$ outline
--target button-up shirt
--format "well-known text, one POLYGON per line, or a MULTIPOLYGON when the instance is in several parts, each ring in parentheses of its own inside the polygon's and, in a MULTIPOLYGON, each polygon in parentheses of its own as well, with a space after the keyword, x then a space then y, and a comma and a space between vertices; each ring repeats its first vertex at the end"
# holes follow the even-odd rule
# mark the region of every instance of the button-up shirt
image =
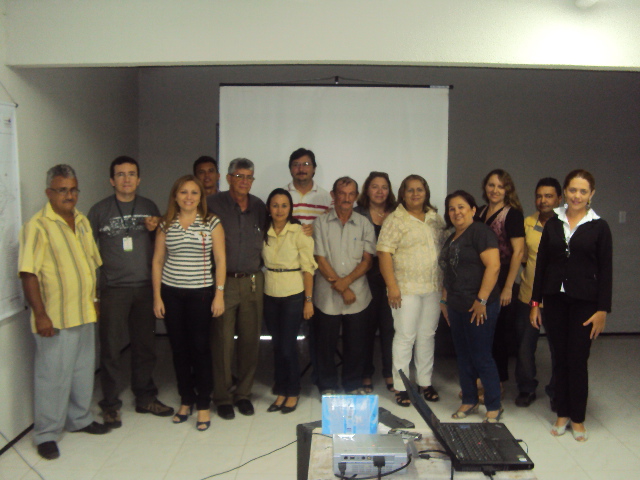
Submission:
POLYGON ((236 273, 255 273, 259 271, 262 264, 261 255, 264 237, 263 230, 266 219, 266 208, 263 201, 249 193, 248 208, 243 212, 240 207, 233 199, 228 191, 206 197, 209 210, 220 218, 225 232, 226 262, 227 272, 236 273))
POLYGON ((441 216, 432 210, 426 212, 424 222, 409 214, 402 205, 398 205, 397 209, 385 219, 378 239, 377 250, 392 254, 394 272, 398 286, 403 295, 413 295, 429 293, 442 290, 442 272, 438 265, 438 259, 445 236, 445 223, 441 216))
POLYGON ((303 272, 307 272, 313 275, 317 267, 313 254, 314 250, 314 243, 312 238, 304 234, 300 224, 287 223, 277 236, 272 226, 268 231, 268 242, 264 244, 262 254, 266 269, 264 294, 274 297, 285 297, 297 294, 304 290, 303 277, 303 272), (288 270, 300 269, 297 271, 273 271, 268 269, 288 270))
MULTIPOLYGON (((97 318, 94 303, 96 291, 96 270, 102 263, 100 255, 88 219, 78 211, 74 209, 75 232, 60 215, 59 216, 48 202, 45 207, 35 215, 22 227, 19 240, 20 247, 18 271, 33 274, 37 276, 45 309, 55 328, 64 329, 95 322, 97 318)), ((32 310, 31 317, 32 332, 36 333, 35 316, 32 310)))
MULTIPOLYGON (((364 253, 375 254, 375 234, 372 224, 363 216, 353 211, 348 221, 343 225, 333 208, 325 215, 319 216, 314 223, 313 237, 315 242, 314 254, 325 258, 340 278, 344 277, 352 272, 362 261, 364 253)), ((330 315, 351 314, 359 313, 367 307, 371 300, 371 295, 367 281, 364 275, 353 282, 349 287, 356 296, 356 301, 350 305, 345 305, 341 294, 331 288, 331 284, 319 273, 315 276, 314 291, 314 304, 323 312, 330 315)))
POLYGON ((333 202, 330 194, 314 182, 312 189, 308 193, 302 194, 297 190, 292 182, 287 185, 287 189, 292 196, 293 204, 293 217, 301 221, 302 224, 311 224, 317 217, 326 213, 330 208, 333 202))

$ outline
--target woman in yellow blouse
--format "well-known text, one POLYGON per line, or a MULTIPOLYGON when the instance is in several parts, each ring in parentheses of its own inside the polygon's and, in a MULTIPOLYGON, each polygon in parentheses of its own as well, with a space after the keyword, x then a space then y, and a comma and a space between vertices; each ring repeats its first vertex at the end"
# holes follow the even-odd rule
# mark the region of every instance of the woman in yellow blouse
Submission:
POLYGON ((279 188, 271 192, 266 203, 267 209, 267 221, 262 255, 266 269, 265 277, 264 314, 265 323, 272 336, 274 355, 274 393, 278 396, 267 412, 279 411, 284 414, 292 412, 297 408, 300 391, 300 370, 298 361, 297 335, 303 317, 306 321, 313 316, 312 292, 313 288, 313 274, 317 266, 313 256, 314 244, 312 238, 304 234, 299 221, 293 218, 292 199, 287 190, 279 188))

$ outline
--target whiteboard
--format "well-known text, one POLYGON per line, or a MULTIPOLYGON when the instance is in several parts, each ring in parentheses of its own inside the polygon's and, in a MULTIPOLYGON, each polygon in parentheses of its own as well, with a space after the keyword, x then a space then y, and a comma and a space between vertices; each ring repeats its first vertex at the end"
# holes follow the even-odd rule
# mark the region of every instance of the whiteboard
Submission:
POLYGON ((5 319, 24 309, 25 305, 19 278, 17 273, 19 248, 18 239, 21 222, 19 178, 17 149, 16 118, 15 105, 6 103, 0 102, 0 259, 0 321, 5 319))
MULTIPOLYGON (((289 155, 301 146, 315 152, 318 166, 314 180, 329 191, 337 178, 347 175, 355 179, 361 187, 370 171, 383 171, 389 174, 395 194, 401 182, 408 174, 418 174, 426 178, 431 191, 431 203, 442 213, 447 184, 449 88, 288 86, 220 86, 220 170, 224 178, 230 161, 237 157, 247 157, 255 163, 255 180, 251 193, 264 200, 275 187, 283 187, 291 181, 288 165, 289 155)), ((221 190, 227 189, 226 180, 221 180, 221 190)))

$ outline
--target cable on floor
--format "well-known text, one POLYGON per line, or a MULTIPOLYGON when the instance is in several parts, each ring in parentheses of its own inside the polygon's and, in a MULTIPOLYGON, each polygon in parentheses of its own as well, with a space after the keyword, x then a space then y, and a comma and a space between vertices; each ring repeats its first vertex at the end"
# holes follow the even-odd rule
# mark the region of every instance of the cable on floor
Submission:
MULTIPOLYGON (((46 480, 44 476, 33 466, 32 466, 14 445, 10 447, 17 453, 27 466, 37 474, 42 480, 46 480)), ((6 441, 10 443, 10 441, 2 431, 0 429, 0 434, 6 441)))

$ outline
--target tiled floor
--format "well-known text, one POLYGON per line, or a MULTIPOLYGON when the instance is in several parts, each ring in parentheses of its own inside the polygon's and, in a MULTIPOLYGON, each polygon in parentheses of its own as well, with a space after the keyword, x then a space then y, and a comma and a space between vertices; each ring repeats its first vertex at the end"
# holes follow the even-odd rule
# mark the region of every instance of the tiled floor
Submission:
MULTIPOLYGON (((212 477, 295 440, 295 425, 320 419, 322 406, 306 375, 303 395, 298 410, 291 414, 265 413, 273 398, 270 392, 271 373, 266 370, 259 373, 255 387, 256 416, 250 417, 237 416, 234 421, 225 421, 214 415, 211 428, 203 433, 195 430, 195 417, 180 425, 172 425, 169 419, 137 414, 133 410, 131 392, 124 393, 123 427, 103 436, 65 433, 60 440, 61 459, 53 461, 42 460, 35 452, 30 434, 15 446, 33 468, 33 471, 13 449, 0 456, 0 480, 56 480, 199 480, 207 478, 226 480, 279 480, 296 478, 296 445, 292 444, 279 451, 224 474, 212 477)), ((547 432, 554 418, 546 397, 542 396, 528 409, 514 407, 513 399, 517 393, 513 382, 507 384, 504 421, 517 438, 523 438, 536 465, 535 472, 540 480, 611 480, 640 478, 640 377, 637 372, 640 364, 640 337, 603 337, 594 342, 590 362, 591 389, 586 424, 591 435, 588 442, 580 444, 568 434, 556 439, 547 432)), ((458 405, 455 359, 438 357, 436 361, 434 383, 443 399, 432 406, 437 415, 446 421, 458 405)), ((160 356, 156 377, 161 390, 160 399, 175 406, 179 401, 175 387, 167 339, 161 337, 158 341, 160 356)), ((379 378, 374 392, 380 394, 380 405, 422 427, 422 421, 415 410, 397 407, 379 378)), ((541 382, 548 380, 549 364, 546 340, 541 339, 538 353, 541 382)), ((262 365, 271 365, 271 353, 268 346, 262 349, 262 365)))

